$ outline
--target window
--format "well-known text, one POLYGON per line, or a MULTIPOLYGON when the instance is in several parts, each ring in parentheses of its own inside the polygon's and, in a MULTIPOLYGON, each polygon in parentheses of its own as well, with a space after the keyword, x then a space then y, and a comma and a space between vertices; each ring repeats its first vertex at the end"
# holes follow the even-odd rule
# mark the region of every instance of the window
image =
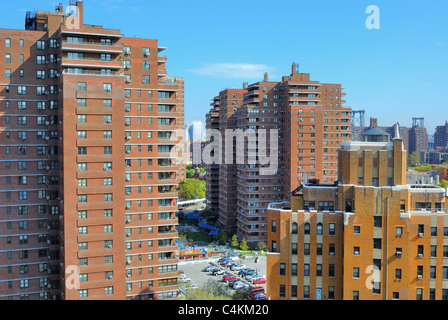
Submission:
POLYGON ((316 246, 316 255, 321 256, 322 254, 322 243, 317 243, 316 246))
POLYGON ((316 267, 316 275, 317 277, 321 277, 322 275, 322 264, 317 264, 316 267))
POLYGON ((46 56, 38 56, 37 55, 36 60, 37 65, 42 65, 46 64, 46 56))
POLYGON ((292 243, 291 246, 291 252, 293 255, 297 255, 298 251, 298 244, 296 243, 292 243))
POLYGON ((418 227, 418 234, 419 236, 423 236, 424 234, 424 226, 423 224, 419 224, 418 227))
POLYGON ((374 216, 374 227, 382 227, 382 217, 380 216, 374 216))
POLYGON ((417 288, 416 291, 416 300, 423 300, 423 289, 421 288, 417 288))
POLYGON ((360 275, 359 271, 359 267, 354 267, 353 270, 353 278, 358 279, 359 279, 359 275, 360 275))
POLYGON ((304 233, 305 235, 309 235, 310 233, 310 225, 307 221, 304 225, 304 233))
POLYGON ((297 234, 298 232, 298 224, 295 222, 293 222, 292 225, 292 234, 297 234))
POLYGON ((77 85, 77 90, 80 91, 85 91, 87 90, 87 86, 85 82, 78 82, 77 85))
POLYGON ((310 265, 308 264, 304 264, 304 276, 310 276, 310 265))
POLYGON ((401 280, 402 278, 402 269, 395 269, 395 280, 401 280))
POLYGON ((380 238, 377 238, 373 239, 373 248, 376 249, 381 249, 382 245, 382 242, 380 238))
POLYGON ((318 235, 322 235, 323 233, 323 227, 322 223, 319 222, 317 225, 317 230, 316 228, 317 234, 318 235))
POLYGON ((334 256, 335 254, 335 245, 334 243, 330 243, 329 246, 329 256, 334 256))
POLYGON ((401 227, 396 227, 396 236, 401 237, 403 234, 403 228, 401 227))
POLYGON ((436 277, 436 266, 430 266, 430 277, 431 279, 435 279, 436 277))
POLYGON ((353 246, 353 254, 356 255, 360 255, 360 248, 359 246, 355 246, 354 248, 353 246))
POLYGON ((11 39, 7 38, 5 40, 5 48, 11 48, 11 39))
POLYGON ((103 86, 103 91, 110 92, 112 91, 112 84, 108 83, 104 83, 103 86))
POLYGON ((78 115, 77 118, 77 123, 86 123, 86 115, 78 115))
POLYGON ((5 63, 11 63, 11 54, 7 53, 5 55, 5 63))
POLYGON ((17 86, 17 91, 18 95, 26 95, 27 93, 27 87, 25 86, 17 86))
POLYGON ((283 276, 286 275, 286 267, 284 263, 280 263, 280 270, 279 275, 283 276))
POLYGON ((309 294, 310 290, 309 286, 304 286, 303 289, 303 297, 304 299, 308 299, 310 296, 309 294))
POLYGON ((334 223, 330 223, 329 226, 329 235, 335 235, 335 225, 334 223))
POLYGON ((77 134, 78 139, 86 139, 86 131, 78 131, 77 134))
POLYGON ((78 155, 86 155, 87 153, 87 147, 78 147, 78 155))
POLYGON ((280 285, 279 288, 279 297, 284 298, 286 295, 286 286, 284 285, 280 285))
POLYGON ((272 220, 271 223, 271 231, 272 233, 276 233, 276 222, 278 221, 272 220))
POLYGON ((431 227, 431 236, 437 236, 437 227, 431 227))

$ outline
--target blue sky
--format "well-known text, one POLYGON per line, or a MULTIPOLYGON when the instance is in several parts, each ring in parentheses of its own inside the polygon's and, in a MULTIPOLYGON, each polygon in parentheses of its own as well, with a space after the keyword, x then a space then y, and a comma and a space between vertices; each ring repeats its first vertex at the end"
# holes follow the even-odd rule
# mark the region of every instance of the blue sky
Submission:
MULTIPOLYGON (((310 73, 312 79, 325 83, 341 83, 346 93, 346 105, 356 110, 365 109, 367 117, 377 117, 380 125, 391 125, 397 122, 404 126, 411 126, 412 117, 424 117, 429 133, 433 133, 435 126, 443 124, 448 118, 448 1, 444 0, 312 0, 285 0, 281 1, 253 0, 226 1, 180 0, 163 1, 145 0, 85 0, 85 23, 120 29, 125 36, 158 39, 159 45, 169 48, 161 54, 168 56, 167 70, 169 75, 186 78, 186 122, 205 119, 205 114, 209 109, 210 100, 220 91, 226 88, 241 88, 243 82, 251 83, 261 80, 264 72, 268 72, 270 79, 279 81, 282 75, 289 75, 292 62, 299 63, 301 72, 310 73), (380 29, 374 30, 367 29, 365 23, 370 14, 366 13, 368 5, 376 5, 380 11, 380 29)), ((0 28, 23 29, 25 11, 34 9, 51 10, 60 2, 67 6, 68 0, 17 0, 2 2, 0 14, 0 28)))

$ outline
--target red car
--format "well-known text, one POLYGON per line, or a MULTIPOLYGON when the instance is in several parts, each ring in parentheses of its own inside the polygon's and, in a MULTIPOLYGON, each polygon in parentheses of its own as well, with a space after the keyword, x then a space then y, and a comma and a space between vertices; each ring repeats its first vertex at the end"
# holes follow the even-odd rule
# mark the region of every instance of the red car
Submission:
POLYGON ((263 277, 259 277, 261 278, 257 278, 253 280, 253 284, 262 284, 267 282, 267 279, 263 277))
POLYGON ((228 281, 237 280, 237 277, 233 275, 226 275, 224 276, 223 277, 223 281, 228 281))

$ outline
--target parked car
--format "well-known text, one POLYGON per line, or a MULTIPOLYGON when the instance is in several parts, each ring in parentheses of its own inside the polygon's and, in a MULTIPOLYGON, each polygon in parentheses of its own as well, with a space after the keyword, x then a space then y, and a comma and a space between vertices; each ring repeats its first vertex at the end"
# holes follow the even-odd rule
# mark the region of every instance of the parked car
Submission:
POLYGON ((234 275, 224 275, 223 277, 223 281, 226 281, 237 280, 237 277, 234 275))
POLYGON ((267 279, 264 277, 258 277, 254 279, 253 280, 253 284, 262 284, 267 282, 267 279))
POLYGON ((238 275, 243 276, 248 273, 248 272, 253 270, 254 271, 256 270, 249 268, 245 268, 241 270, 238 272, 238 275))
POLYGON ((213 271, 213 275, 215 276, 217 275, 221 275, 226 273, 224 269, 218 269, 220 270, 213 271))
POLYGON ((200 287, 196 284, 191 284, 189 287, 189 288, 194 289, 194 290, 199 288, 200 287))
POLYGON ((221 259, 217 262, 221 265, 225 265, 229 262, 232 261, 228 258, 224 258, 222 259, 221 259))
POLYGON ((181 282, 191 282, 191 278, 187 277, 185 274, 181 274, 179 278, 181 282))
POLYGON ((252 298, 254 298, 256 294, 260 294, 261 293, 265 294, 265 291, 263 287, 253 287, 248 290, 247 295, 252 298))
POLYGON ((203 271, 208 272, 212 271, 216 269, 216 270, 220 268, 212 265, 210 265, 206 267, 203 269, 203 271))
POLYGON ((241 291, 250 287, 246 284, 242 282, 236 282, 238 283, 234 283, 233 287, 235 290, 239 290, 241 291))
POLYGON ((243 264, 238 264, 231 267, 232 272, 233 271, 236 271, 241 270, 247 266, 243 264))
POLYGON ((255 271, 251 271, 247 273, 244 275, 244 278, 249 279, 251 277, 257 276, 259 274, 255 271))
POLYGON ((267 297, 265 293, 258 293, 254 295, 254 300, 266 300, 267 297))
POLYGON ((251 271, 255 271, 255 269, 249 268, 244 268, 238 273, 241 273, 243 275, 251 271))
POLYGON ((249 281, 253 281, 255 279, 260 277, 261 275, 257 273, 253 273, 255 274, 251 274, 245 277, 245 279, 249 281))

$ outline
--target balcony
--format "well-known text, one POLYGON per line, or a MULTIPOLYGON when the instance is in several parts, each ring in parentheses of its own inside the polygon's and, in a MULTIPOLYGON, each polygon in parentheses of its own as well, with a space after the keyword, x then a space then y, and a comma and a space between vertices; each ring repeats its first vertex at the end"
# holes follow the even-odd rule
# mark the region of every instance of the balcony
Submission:
POLYGON ((67 57, 63 57, 62 62, 62 67, 87 68, 113 69, 121 69, 123 66, 122 62, 118 60, 106 60, 90 58, 74 59, 70 59, 67 57))
POLYGON ((63 75, 75 75, 75 76, 79 75, 94 76, 123 76, 124 78, 124 74, 122 72, 112 71, 108 72, 95 70, 78 70, 75 72, 71 72, 67 70, 63 70, 63 75))
POLYGON ((62 41, 62 51, 71 51, 76 50, 76 52, 91 52, 121 54, 123 50, 123 47, 119 45, 109 44, 102 44, 97 42, 81 43, 70 43, 66 41, 62 41))

